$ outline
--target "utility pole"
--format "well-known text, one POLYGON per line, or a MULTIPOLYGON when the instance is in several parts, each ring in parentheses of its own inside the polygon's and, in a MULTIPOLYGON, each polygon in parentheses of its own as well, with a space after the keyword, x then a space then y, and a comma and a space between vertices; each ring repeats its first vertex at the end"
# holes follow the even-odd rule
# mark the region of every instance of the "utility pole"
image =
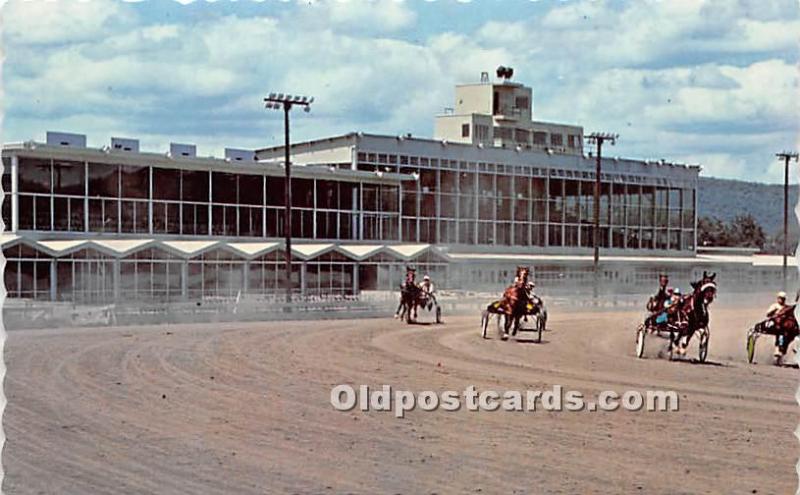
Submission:
POLYGON ((789 164, 792 159, 798 162, 798 153, 784 151, 776 154, 779 159, 784 161, 785 166, 784 183, 784 200, 783 223, 783 265, 782 269, 783 281, 783 290, 786 290, 787 286, 787 266, 788 244, 788 194, 789 172, 789 164))
POLYGON ((595 132, 585 137, 589 143, 596 143, 596 165, 594 195, 594 215, 593 244, 594 256, 593 263, 594 281, 593 294, 596 301, 599 294, 599 263, 600 231, 600 203, 601 189, 602 157, 602 146, 605 141, 609 141, 613 146, 619 137, 618 134, 595 132))
POLYGON ((285 208, 284 223, 285 245, 285 286, 287 303, 291 303, 292 279, 292 268, 291 239, 292 235, 291 194, 291 170, 289 113, 294 105, 302 106, 305 112, 309 112, 314 99, 305 96, 270 93, 268 97, 264 99, 266 109, 283 110, 284 114, 284 156, 285 178, 285 208))

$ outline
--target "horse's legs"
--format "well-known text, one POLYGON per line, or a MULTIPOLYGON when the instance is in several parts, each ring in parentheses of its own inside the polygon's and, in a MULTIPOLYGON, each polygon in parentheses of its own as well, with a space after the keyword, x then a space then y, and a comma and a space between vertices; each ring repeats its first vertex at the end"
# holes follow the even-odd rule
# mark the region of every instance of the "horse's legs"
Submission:
POLYGON ((504 331, 505 335, 508 335, 512 325, 515 321, 514 315, 508 314, 505 320, 504 327, 504 331))

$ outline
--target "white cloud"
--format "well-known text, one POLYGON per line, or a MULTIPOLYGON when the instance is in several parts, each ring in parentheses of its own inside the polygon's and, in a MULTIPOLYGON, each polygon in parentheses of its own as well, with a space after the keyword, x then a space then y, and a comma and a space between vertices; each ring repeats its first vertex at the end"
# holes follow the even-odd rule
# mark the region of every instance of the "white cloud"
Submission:
POLYGON ((113 2, 101 0, 93 1, 70 1, 66 2, 44 1, 8 1, 2 9, 4 32, 4 36, 9 44, 59 44, 97 39, 128 23, 131 15, 126 5, 120 2, 113 2))

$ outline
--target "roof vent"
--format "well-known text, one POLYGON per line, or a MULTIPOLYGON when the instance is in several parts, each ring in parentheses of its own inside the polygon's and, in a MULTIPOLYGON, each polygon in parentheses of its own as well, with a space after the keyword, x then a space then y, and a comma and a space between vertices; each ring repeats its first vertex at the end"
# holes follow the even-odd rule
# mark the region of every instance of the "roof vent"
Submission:
POLYGON ((225 148, 224 153, 225 158, 234 161, 251 161, 251 162, 256 160, 256 153, 252 150, 239 149, 229 148, 225 148))
POLYGON ((86 148, 86 135, 60 132, 55 132, 47 131, 46 136, 46 144, 53 146, 60 146, 82 148, 86 148))
POLYGON ((175 158, 186 157, 196 157, 196 146, 192 144, 186 144, 170 143, 170 152, 171 156, 175 158))
POLYGON ((111 140, 111 150, 116 151, 128 152, 139 153, 139 141, 135 139, 112 137, 111 140))

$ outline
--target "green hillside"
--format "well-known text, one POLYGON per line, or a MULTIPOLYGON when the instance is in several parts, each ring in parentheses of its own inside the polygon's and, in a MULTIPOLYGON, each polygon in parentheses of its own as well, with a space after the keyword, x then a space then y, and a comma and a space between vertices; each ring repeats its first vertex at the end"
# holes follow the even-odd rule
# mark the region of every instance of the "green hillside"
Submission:
MULTIPOLYGON (((718 218, 726 222, 733 220, 736 215, 748 213, 752 215, 763 228, 767 235, 773 236, 781 232, 783 223, 783 186, 781 185, 704 177, 701 177, 698 188, 698 215, 718 218)), ((798 198, 798 184, 790 184, 789 193, 789 225, 790 233, 799 231, 793 212, 798 198)))

